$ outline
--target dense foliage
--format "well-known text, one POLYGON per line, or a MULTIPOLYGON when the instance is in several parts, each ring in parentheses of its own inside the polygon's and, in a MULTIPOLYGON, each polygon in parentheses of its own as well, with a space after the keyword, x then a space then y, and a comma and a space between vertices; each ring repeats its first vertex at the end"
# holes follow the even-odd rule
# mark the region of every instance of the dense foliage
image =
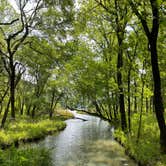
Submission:
POLYGON ((165 0, 149 0, 145 1, 131 0, 89 0, 85 1, 77 0, 50 1, 46 0, 19 0, 15 1, 1 0, 0 3, 0 106, 1 128, 5 128, 5 125, 9 123, 13 128, 17 119, 26 116, 31 120, 47 114, 51 120, 54 116, 57 104, 67 108, 92 113, 110 121, 118 123, 125 136, 132 144, 133 140, 133 133, 136 140, 136 146, 143 141, 148 142, 149 131, 146 137, 144 133, 147 127, 145 122, 152 118, 152 123, 155 122, 155 126, 149 124, 148 129, 151 128, 158 133, 152 141, 156 140, 156 146, 160 145, 162 152, 166 153, 166 127, 164 113, 164 106, 166 106, 166 74, 165 69, 166 61, 165 54, 166 50, 165 45, 166 36, 165 27, 166 23, 165 19, 166 5, 165 0), (143 140, 141 136, 145 136, 143 140))

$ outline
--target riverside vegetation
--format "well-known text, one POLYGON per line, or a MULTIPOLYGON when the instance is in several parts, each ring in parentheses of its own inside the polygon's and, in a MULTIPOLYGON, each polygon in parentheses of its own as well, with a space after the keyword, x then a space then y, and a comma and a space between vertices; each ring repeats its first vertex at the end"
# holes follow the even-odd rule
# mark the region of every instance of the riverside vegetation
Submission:
POLYGON ((0 0, 0 128, 0 138, 2 147, 8 146, 13 143, 17 146, 19 141, 28 141, 34 138, 43 137, 44 134, 63 128, 66 125, 58 120, 62 119, 58 116, 54 119, 55 109, 62 108, 70 108, 92 114, 100 117, 110 122, 114 122, 118 124, 118 128, 114 136, 123 144, 129 154, 142 164, 157 165, 165 165, 166 143, 166 123, 165 119, 166 93, 166 49, 165 45, 166 41, 166 33, 165 29, 166 23, 166 2, 162 0, 88 0, 84 1, 78 0, 56 0, 52 1, 46 0, 0 0))
POLYGON ((15 148, 20 145, 20 146, 24 143, 26 143, 39 140, 50 134, 54 134, 62 130, 66 127, 66 123, 63 121, 69 118, 74 118, 73 114, 68 111, 59 108, 56 112, 54 116, 51 120, 46 116, 44 116, 40 118, 30 119, 26 117, 23 117, 20 119, 15 120, 11 125, 11 123, 7 123, 5 128, 0 130, 0 146, 5 150, 0 150, 0 162, 2 166, 30 166, 28 165, 37 166, 42 166, 49 165, 51 166, 51 162, 50 153, 51 150, 43 148, 31 147, 15 148))
POLYGON ((116 140, 122 144, 126 150, 126 152, 127 154, 141 165, 144 166, 144 165, 157 166, 165 166, 166 164, 166 155, 161 153, 160 145, 158 141, 159 133, 157 123, 154 123, 155 118, 154 114, 147 115, 147 113, 144 113, 142 117, 142 130, 140 138, 138 140, 138 127, 137 125, 139 117, 139 114, 136 114, 132 115, 132 129, 131 133, 126 135, 120 128, 117 128, 115 131, 114 135, 116 140))

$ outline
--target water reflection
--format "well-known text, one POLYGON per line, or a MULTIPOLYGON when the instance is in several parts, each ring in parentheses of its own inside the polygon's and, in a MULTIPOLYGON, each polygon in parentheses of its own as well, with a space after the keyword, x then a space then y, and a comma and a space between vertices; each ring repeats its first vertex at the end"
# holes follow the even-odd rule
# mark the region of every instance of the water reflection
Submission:
POLYGON ((75 115, 88 120, 89 121, 84 121, 77 119, 71 119, 66 121, 67 125, 66 129, 56 136, 48 136, 45 140, 40 143, 40 147, 41 146, 52 148, 52 157, 54 166, 121 166, 125 165, 136 166, 136 164, 130 161, 128 157, 124 155, 123 149, 113 140, 112 133, 113 129, 107 122, 95 117, 90 116, 86 115, 79 115, 75 115))

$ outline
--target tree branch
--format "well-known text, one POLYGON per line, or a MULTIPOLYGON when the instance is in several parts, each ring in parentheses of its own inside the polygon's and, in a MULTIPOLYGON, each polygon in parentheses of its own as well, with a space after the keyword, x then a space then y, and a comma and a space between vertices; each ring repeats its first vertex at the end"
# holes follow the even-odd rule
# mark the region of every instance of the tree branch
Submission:
POLYGON ((158 31, 159 27, 159 14, 158 9, 159 11, 157 1, 155 0, 150 0, 151 5, 152 9, 153 17, 153 22, 151 34, 153 34, 153 39, 157 40, 158 31))
POLYGON ((96 0, 94 1, 98 4, 104 9, 108 12, 110 13, 110 11, 108 7, 106 7, 106 3, 103 4, 101 0, 99 1, 100 0, 96 0))
POLYGON ((133 2, 132 0, 129 0, 129 3, 132 9, 132 10, 136 15, 141 22, 145 32, 148 38, 150 38, 150 31, 146 21, 143 17, 139 12, 136 6, 133 2))
POLYGON ((0 25, 11 25, 16 22, 19 21, 19 18, 15 19, 10 22, 2 23, 0 23, 0 25))

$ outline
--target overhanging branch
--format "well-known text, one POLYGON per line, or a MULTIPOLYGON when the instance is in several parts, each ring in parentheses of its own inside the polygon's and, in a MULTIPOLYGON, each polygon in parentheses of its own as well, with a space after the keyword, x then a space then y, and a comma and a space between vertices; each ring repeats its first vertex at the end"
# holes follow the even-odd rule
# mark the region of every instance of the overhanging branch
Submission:
POLYGON ((10 22, 2 23, 0 23, 0 25, 11 25, 16 22, 19 21, 19 18, 15 19, 10 22))

